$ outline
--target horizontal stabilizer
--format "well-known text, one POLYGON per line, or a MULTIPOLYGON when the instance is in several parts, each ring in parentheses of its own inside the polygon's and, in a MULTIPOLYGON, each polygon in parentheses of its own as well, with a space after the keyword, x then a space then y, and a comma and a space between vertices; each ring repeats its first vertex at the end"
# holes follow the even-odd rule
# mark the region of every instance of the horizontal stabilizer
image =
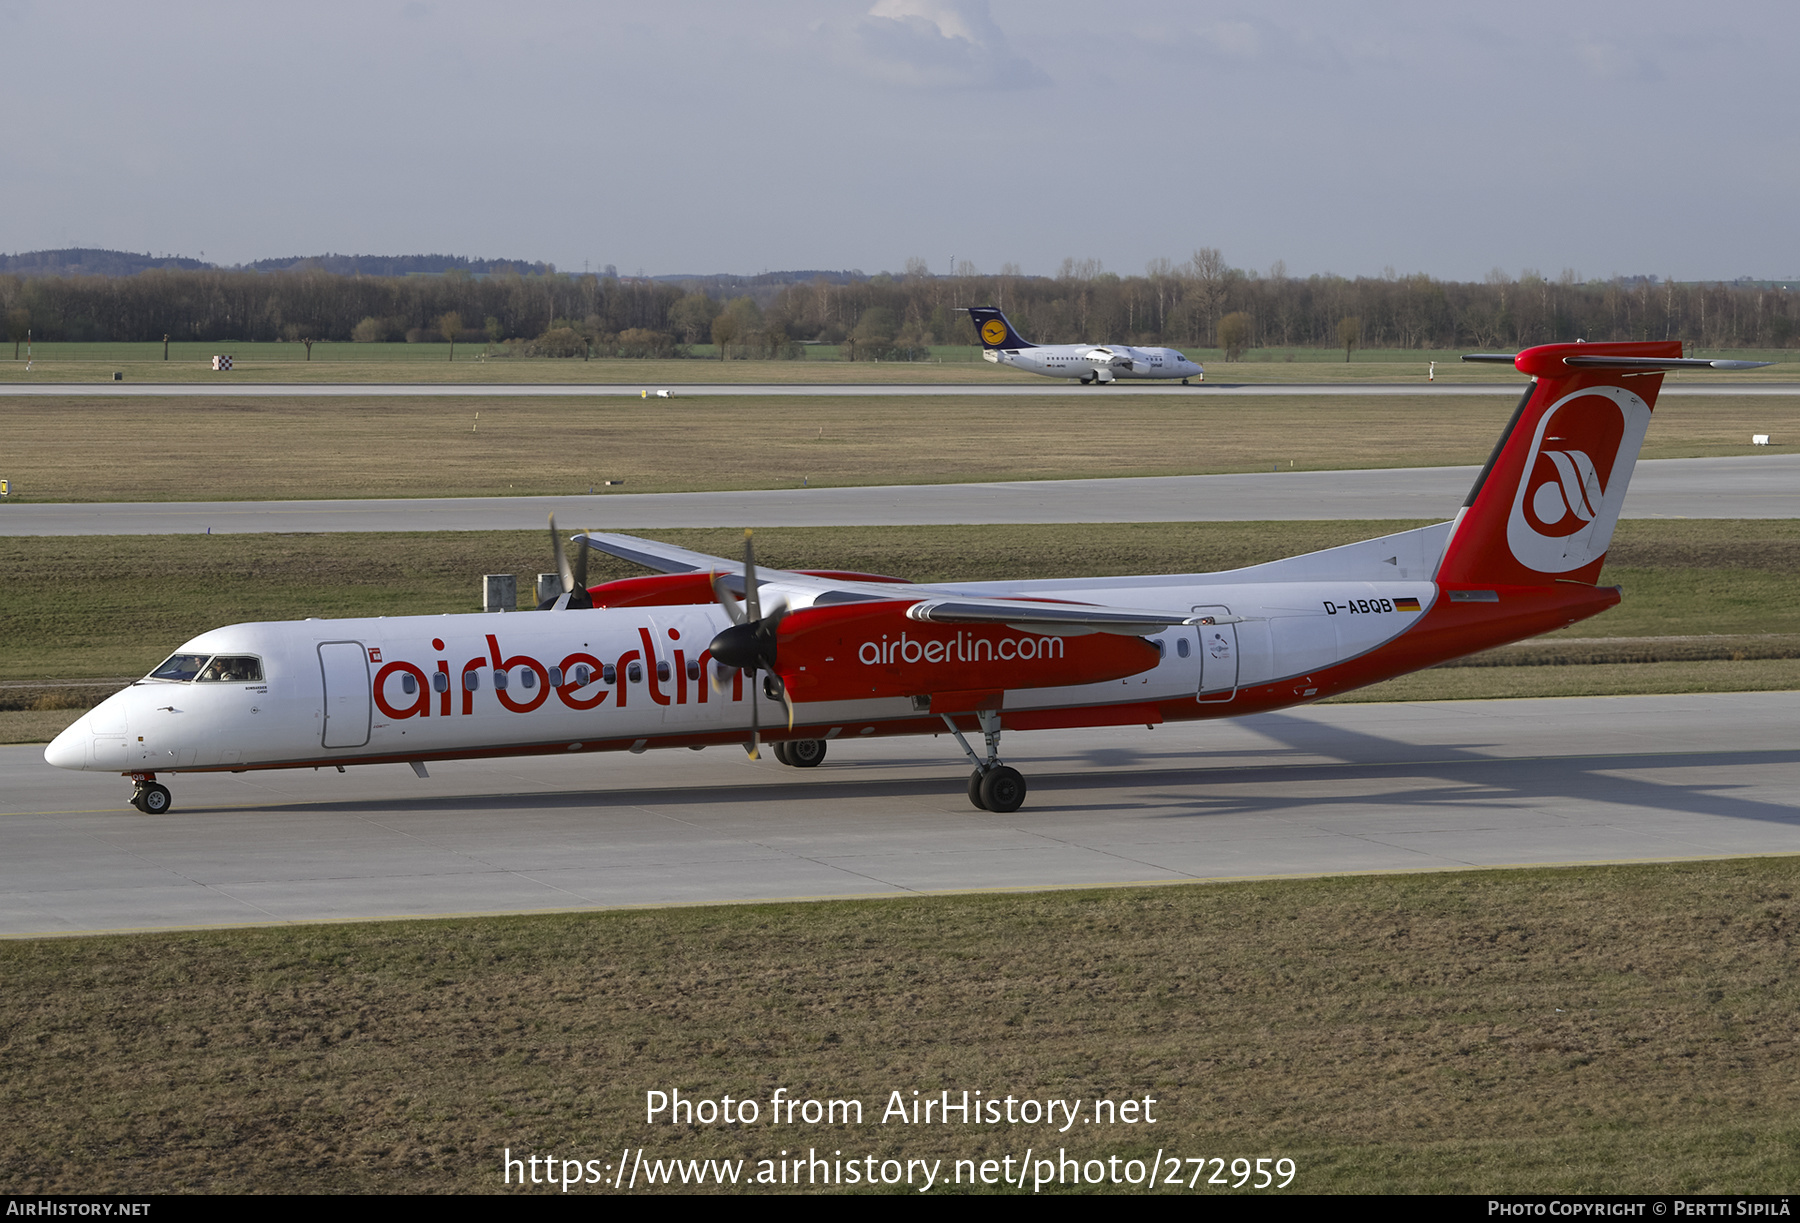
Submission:
MULTIPOLYGON (((1738 371, 1765 367, 1774 363, 1736 360, 1669 357, 1637 357, 1601 354, 1597 355, 1568 355, 1560 358, 1560 364, 1571 369, 1640 372, 1667 371, 1686 369, 1705 369, 1738 371)), ((1499 363, 1517 366, 1517 356, 1505 354, 1465 354, 1461 360, 1472 363, 1499 363)), ((1519 367, 1524 373, 1535 374, 1542 371, 1519 367)))

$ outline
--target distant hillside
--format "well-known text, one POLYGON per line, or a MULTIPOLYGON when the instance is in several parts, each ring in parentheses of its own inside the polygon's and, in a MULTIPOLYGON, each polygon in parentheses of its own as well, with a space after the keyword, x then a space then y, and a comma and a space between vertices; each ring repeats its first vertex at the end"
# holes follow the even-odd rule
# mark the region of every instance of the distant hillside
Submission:
MULTIPOLYGON (((558 269, 547 261, 472 258, 439 254, 389 256, 333 253, 260 259, 228 269, 198 259, 86 248, 73 248, 0 255, 0 273, 26 277, 75 276, 129 277, 151 269, 232 270, 265 273, 314 269, 343 276, 394 277, 443 274, 455 270, 477 276, 513 272, 524 275, 552 275, 558 269)), ((724 296, 818 281, 840 286, 868 281, 869 277, 859 270, 796 270, 746 276, 724 273, 658 275, 649 280, 724 296)), ((609 264, 598 274, 616 278, 616 269, 609 264)))
POLYGON ((424 274, 441 274, 454 269, 472 274, 487 274, 512 271, 522 274, 550 274, 556 271, 554 264, 540 261, 471 259, 466 257, 432 254, 400 256, 342 255, 333 253, 315 256, 265 259, 242 265, 245 270, 264 272, 291 270, 320 270, 335 274, 389 277, 424 274))
POLYGON ((154 269, 204 270, 213 266, 197 259, 88 248, 69 248, 0 256, 0 273, 28 277, 51 276, 90 276, 123 277, 154 269))
POLYGON ((836 271, 830 269, 769 272, 750 276, 720 273, 708 274, 669 274, 654 276, 649 279, 691 289, 712 290, 805 284, 820 280, 833 285, 845 285, 867 281, 869 277, 860 270, 836 271))

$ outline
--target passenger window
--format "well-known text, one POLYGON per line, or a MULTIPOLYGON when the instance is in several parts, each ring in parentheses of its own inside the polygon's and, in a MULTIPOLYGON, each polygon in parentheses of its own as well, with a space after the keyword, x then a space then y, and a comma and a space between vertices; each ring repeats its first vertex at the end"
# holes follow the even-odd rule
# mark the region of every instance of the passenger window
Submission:
POLYGON ((471 692, 479 690, 479 670, 469 670, 464 673, 463 677, 465 690, 471 692))
POLYGON ((1190 644, 1185 638, 1177 640, 1177 653, 1179 657, 1186 658, 1190 656, 1190 644))
POLYGON ((522 671, 520 679, 521 686, 528 690, 535 688, 535 672, 528 667, 522 671))
POLYGON ((609 685, 615 684, 617 681, 616 667, 610 663, 603 666, 602 674, 603 682, 609 685))
POLYGON ((670 664, 666 661, 658 661, 656 668, 658 679, 665 682, 671 679, 671 671, 670 664))
POLYGON ((443 672, 437 672, 432 677, 432 686, 434 691, 440 693, 446 693, 449 689, 449 675, 443 672))
POLYGON ((412 695, 416 693, 417 689, 417 682, 414 676, 409 673, 402 673, 402 684, 403 692, 408 695, 412 695))
POLYGON ((634 661, 628 665, 627 676, 630 683, 637 683, 642 681, 643 676, 642 665, 638 662, 634 661))
POLYGON ((508 671, 496 669, 493 674, 495 690, 502 691, 508 689, 509 675, 508 671))
POLYGON ((549 685, 554 688, 561 687, 563 683, 563 673, 560 667, 551 667, 549 670, 549 685))
POLYGON ((686 672, 687 678, 691 681, 697 681, 699 678, 699 664, 697 660, 689 659, 686 664, 686 672))

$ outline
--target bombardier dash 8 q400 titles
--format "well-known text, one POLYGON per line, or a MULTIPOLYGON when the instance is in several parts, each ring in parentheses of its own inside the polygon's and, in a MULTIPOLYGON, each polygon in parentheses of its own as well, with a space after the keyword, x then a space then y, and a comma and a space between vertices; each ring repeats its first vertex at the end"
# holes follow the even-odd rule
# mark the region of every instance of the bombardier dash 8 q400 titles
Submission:
POLYGON ((428 762, 461 758, 743 744, 754 758, 766 736, 785 765, 815 767, 828 748, 867 736, 951 733, 974 766, 967 793, 977 808, 1010 813, 1025 800, 1026 780, 999 757, 1002 731, 1164 723, 1236 716, 1297 705, 1573 623, 1614 606, 1620 592, 1596 584, 1665 370, 1755 364, 1682 359, 1680 342, 1555 344, 1478 360, 1509 362, 1533 380, 1456 518, 1445 523, 1235 571, 1187 575, 913 585, 895 578, 838 571, 757 571, 747 535, 744 564, 630 536, 585 534, 572 568, 551 525, 564 592, 536 615, 477 614, 242 624, 197 636, 148 675, 81 717, 45 750, 48 763, 69 769, 120 772, 136 781, 133 803, 152 814, 171 804, 157 774, 404 762, 424 777, 428 762), (588 547, 661 572, 587 587, 588 547))
POLYGON ((1204 379, 1204 369, 1175 349, 1086 344, 1035 346, 1019 337, 1004 314, 997 307, 967 307, 982 344, 984 360, 1037 374, 1079 380, 1082 384, 1105 385, 1120 379, 1168 380, 1179 378, 1184 385, 1204 379))

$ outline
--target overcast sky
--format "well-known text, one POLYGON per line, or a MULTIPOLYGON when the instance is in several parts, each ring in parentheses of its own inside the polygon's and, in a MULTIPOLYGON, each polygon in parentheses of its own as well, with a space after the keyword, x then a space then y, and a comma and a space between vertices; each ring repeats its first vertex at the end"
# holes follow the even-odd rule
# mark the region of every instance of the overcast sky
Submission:
POLYGON ((911 256, 944 273, 953 259, 1051 274, 1070 255, 1127 275, 1212 245, 1237 267, 1377 276, 1385 269, 1477 280, 1492 269, 1711 278, 1800 275, 1800 4, 1773 2, 1290 3, 1147 0, 1112 6, 1068 0, 665 0, 662 4, 322 3, 271 5, 0 0, 6 154, 0 161, 0 248, 16 251, 80 245, 200 256, 217 263, 316 253, 449 253, 661 273, 825 268, 900 269, 911 256))

